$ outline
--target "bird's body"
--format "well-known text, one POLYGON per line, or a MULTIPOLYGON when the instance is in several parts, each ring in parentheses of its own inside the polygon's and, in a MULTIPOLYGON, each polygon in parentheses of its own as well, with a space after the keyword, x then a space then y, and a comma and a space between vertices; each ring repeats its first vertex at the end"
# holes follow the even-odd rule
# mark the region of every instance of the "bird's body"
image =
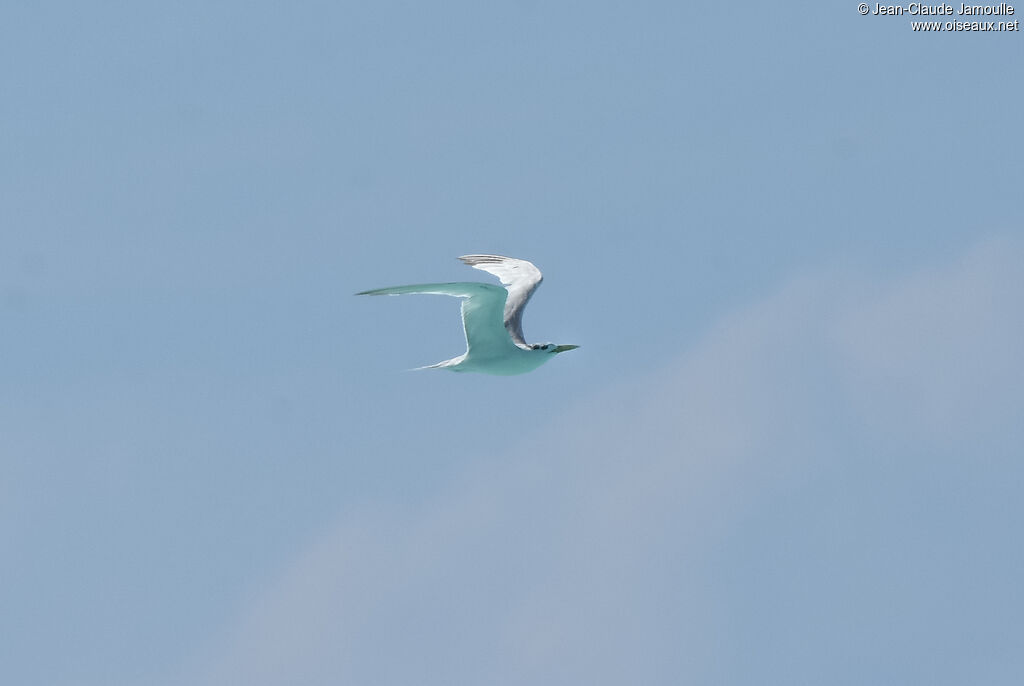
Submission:
POLYGON ((574 345, 526 344, 522 332, 522 310, 542 279, 541 272, 529 261, 493 255, 469 255, 458 258, 466 264, 488 272, 498 277, 504 287, 474 282, 422 284, 378 289, 361 292, 356 295, 440 294, 463 298, 462 317, 468 350, 462 355, 420 369, 433 368, 503 375, 513 375, 532 371, 559 353, 579 347, 574 345))

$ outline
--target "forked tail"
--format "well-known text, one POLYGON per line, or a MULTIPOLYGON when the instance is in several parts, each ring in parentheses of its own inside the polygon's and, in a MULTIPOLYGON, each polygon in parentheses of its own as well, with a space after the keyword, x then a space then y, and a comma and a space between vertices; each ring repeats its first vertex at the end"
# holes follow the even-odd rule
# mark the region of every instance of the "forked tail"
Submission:
MULTIPOLYGON (((446 360, 433 364, 410 369, 406 371, 417 371, 431 369, 451 368, 458 364, 461 360, 461 358, 454 358, 452 359, 446 360)), ((456 369, 452 369, 452 371, 459 371, 456 369)))

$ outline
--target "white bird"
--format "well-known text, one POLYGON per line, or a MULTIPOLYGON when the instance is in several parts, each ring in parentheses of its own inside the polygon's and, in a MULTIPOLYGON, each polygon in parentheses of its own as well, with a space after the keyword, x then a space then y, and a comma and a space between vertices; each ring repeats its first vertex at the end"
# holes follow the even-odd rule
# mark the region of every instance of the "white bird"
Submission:
POLYGON ((355 295, 441 294, 464 298, 461 309, 467 349, 463 355, 418 369, 438 368, 461 372, 468 371, 500 375, 516 375, 534 370, 557 354, 580 347, 575 345, 526 344, 522 331, 522 316, 524 307, 542 280, 542 273, 529 261, 494 255, 466 255, 459 258, 463 263, 497 276, 504 288, 492 284, 473 282, 423 284, 368 290, 355 295))

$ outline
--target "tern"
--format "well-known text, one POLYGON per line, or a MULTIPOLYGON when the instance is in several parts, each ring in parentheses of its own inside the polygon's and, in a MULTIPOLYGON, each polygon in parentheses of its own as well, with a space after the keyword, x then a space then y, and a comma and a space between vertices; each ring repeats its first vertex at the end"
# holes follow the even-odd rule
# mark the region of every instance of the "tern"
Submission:
POLYGON ((486 283, 468 282, 421 284, 368 290, 355 295, 439 294, 463 298, 461 310, 467 349, 463 355, 418 369, 445 369, 458 372, 475 372, 498 375, 516 375, 536 369, 559 353, 578 348, 578 345, 526 344, 522 330, 522 317, 525 306, 543 278, 539 269, 529 261, 495 255, 466 255, 458 258, 465 264, 496 276, 504 287, 486 283))

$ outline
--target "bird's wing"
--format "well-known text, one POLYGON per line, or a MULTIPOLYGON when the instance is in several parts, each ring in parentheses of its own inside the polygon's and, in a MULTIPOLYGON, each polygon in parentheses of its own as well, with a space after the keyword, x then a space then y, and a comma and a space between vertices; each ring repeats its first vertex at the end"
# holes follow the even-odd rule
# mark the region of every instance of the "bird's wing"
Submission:
POLYGON ((516 349, 503 322, 503 310, 508 293, 505 289, 491 284, 463 282, 465 283, 444 283, 412 285, 369 290, 356 295, 439 294, 464 298, 462 305, 462 317, 468 352, 476 356, 486 357, 503 355, 510 349, 516 349))
POLYGON ((522 315, 526 304, 543 279, 540 270, 529 261, 495 255, 467 255, 459 258, 463 263, 496 276, 509 292, 504 305, 503 319, 504 325, 512 339, 519 347, 526 348, 530 347, 525 341, 522 329, 522 315))

